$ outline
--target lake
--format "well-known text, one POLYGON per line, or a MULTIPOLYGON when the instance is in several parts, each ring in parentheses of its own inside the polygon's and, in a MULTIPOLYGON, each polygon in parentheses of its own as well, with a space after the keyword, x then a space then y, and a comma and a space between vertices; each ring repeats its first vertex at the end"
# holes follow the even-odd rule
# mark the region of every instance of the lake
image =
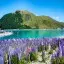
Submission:
POLYGON ((12 32, 12 34, 7 36, 4 35, 2 38, 0 35, 0 40, 5 39, 12 39, 15 38, 13 39, 24 38, 63 38, 64 36, 64 30, 62 29, 45 29, 47 30, 43 29, 23 29, 19 30, 20 29, 16 30, 3 30, 6 32, 12 32))

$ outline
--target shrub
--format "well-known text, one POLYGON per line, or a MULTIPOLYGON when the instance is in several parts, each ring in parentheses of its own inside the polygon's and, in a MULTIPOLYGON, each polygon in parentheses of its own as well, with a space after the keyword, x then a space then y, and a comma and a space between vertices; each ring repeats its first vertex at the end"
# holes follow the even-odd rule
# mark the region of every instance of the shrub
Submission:
POLYGON ((37 54, 35 52, 31 52, 30 55, 30 61, 36 61, 37 59, 37 54))

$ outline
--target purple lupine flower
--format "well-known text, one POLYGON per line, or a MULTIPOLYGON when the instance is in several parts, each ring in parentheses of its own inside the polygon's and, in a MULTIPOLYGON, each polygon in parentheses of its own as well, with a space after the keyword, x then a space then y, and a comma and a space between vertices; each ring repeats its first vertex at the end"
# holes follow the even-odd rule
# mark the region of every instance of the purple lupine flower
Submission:
POLYGON ((10 46, 9 47, 9 55, 14 55, 14 53, 15 49, 10 46))
MULTIPOLYGON (((2 40, 0 42, 0 51, 2 49, 5 53, 7 50, 10 54, 11 55, 17 53, 19 54, 19 59, 21 55, 21 53, 20 55, 19 48, 22 52, 21 51, 22 55, 26 49, 27 50, 28 45, 30 48, 31 46, 31 51, 36 51, 38 46, 41 45, 49 45, 47 44, 54 45, 58 45, 58 41, 60 41, 59 46, 59 51, 55 51, 58 53, 56 54, 52 55, 56 57, 57 56, 64 56, 64 37, 63 39, 51 38, 38 38, 36 39, 16 39, 2 40), (10 47, 11 47, 11 48, 10 49, 10 47), (17 48, 18 48, 18 49, 17 50, 17 48)), ((29 47, 28 50, 30 50, 29 47)))
POLYGON ((62 57, 62 48, 60 44, 59 49, 59 57, 62 57))
POLYGON ((32 53, 33 52, 36 52, 37 51, 36 47, 35 47, 31 48, 32 53))

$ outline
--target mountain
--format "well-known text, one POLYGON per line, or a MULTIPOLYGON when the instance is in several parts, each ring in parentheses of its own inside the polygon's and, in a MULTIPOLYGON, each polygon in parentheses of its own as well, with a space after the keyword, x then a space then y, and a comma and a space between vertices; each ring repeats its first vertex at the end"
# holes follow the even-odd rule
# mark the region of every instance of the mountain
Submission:
POLYGON ((0 28, 3 29, 46 29, 44 28, 48 29, 52 29, 53 27, 53 29, 60 28, 64 28, 64 23, 60 22, 57 21, 48 16, 37 16, 34 14, 30 12, 25 10, 26 11, 22 11, 18 10, 14 13, 10 13, 3 16, 0 20, 0 28))

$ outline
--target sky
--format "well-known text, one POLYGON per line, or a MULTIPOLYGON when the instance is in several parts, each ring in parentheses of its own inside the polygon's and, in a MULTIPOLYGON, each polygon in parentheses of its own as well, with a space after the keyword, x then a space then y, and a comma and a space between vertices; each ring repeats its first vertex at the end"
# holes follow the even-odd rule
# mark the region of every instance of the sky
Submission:
POLYGON ((36 15, 42 15, 49 16, 58 21, 63 22, 64 22, 64 0, 0 0, 0 18, 4 17, 2 16, 9 13, 13 13, 17 10, 26 10, 31 12, 35 14, 36 15))

